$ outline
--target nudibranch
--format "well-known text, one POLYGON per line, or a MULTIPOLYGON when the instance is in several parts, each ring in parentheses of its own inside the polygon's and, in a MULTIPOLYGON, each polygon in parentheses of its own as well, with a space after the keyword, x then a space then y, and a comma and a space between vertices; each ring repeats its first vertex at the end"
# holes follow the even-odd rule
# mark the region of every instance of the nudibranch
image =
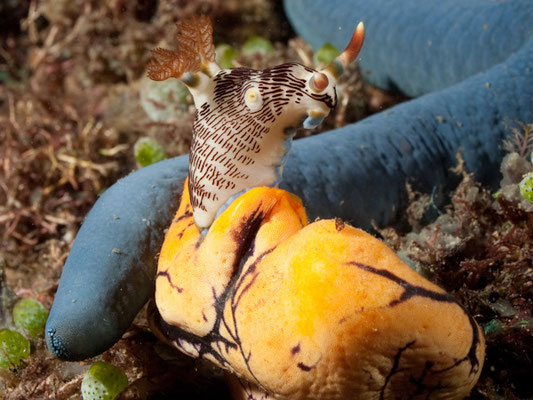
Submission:
POLYGON ((203 44, 193 52, 197 58, 191 71, 191 62, 165 50, 157 50, 149 74, 154 78, 178 77, 190 86, 198 108, 189 171, 177 213, 166 235, 160 254, 156 279, 155 306, 150 309, 150 326, 161 339, 193 357, 202 357, 235 375, 237 397, 252 399, 272 397, 279 399, 321 399, 462 398, 468 395, 480 375, 485 353, 484 336, 474 319, 450 295, 415 272, 381 241, 339 220, 319 220, 309 225, 301 199, 272 185, 286 151, 287 132, 299 121, 312 126, 327 114, 335 102, 335 80, 347 64, 355 58, 362 44, 363 28, 359 25, 347 50, 323 71, 318 72, 296 64, 287 64, 262 71, 240 70, 218 71, 212 60, 212 48, 207 45, 212 29, 204 17, 180 26, 180 45, 186 49, 203 44), (192 30, 200 24, 205 30, 192 30))
POLYGON ((287 63, 259 71, 247 68, 221 70, 216 63, 212 34, 213 28, 208 17, 200 16, 188 21, 178 23, 178 52, 159 48, 153 50, 153 58, 148 66, 148 76, 155 81, 176 78, 186 84, 193 96, 197 112, 193 127, 193 136, 190 152, 188 181, 195 224, 202 229, 209 227, 222 207, 235 196, 255 186, 275 186, 280 180, 284 162, 296 127, 302 124, 307 129, 317 127, 336 105, 337 97, 335 88, 337 80, 347 66, 357 57, 364 41, 364 25, 360 23, 346 49, 321 72, 296 63, 287 63))

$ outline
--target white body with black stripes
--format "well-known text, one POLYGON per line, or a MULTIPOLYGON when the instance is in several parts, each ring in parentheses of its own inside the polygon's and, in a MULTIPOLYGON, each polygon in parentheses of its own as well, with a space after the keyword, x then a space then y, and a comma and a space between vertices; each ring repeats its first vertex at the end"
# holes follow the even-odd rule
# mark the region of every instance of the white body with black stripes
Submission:
POLYGON ((209 227, 221 207, 234 196, 252 187, 276 185, 279 181, 286 155, 295 129, 303 124, 307 129, 317 126, 336 104, 335 86, 331 84, 318 94, 310 85, 315 70, 296 63, 289 63, 259 71, 243 68, 221 70, 213 76, 202 75, 203 81, 191 89, 197 109, 189 163, 189 187, 195 222, 200 228, 209 227))

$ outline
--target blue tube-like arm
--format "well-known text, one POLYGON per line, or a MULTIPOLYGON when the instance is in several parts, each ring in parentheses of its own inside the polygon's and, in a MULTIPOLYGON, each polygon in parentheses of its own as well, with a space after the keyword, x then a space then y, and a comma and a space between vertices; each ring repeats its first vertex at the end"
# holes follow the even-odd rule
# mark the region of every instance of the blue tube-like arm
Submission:
POLYGON ((138 312, 153 293, 157 263, 157 255, 163 240, 165 230, 169 225, 177 207, 188 166, 188 156, 161 162, 153 166, 141 169, 120 180, 104 192, 90 211, 77 235, 64 267, 58 288, 45 330, 48 347, 57 357, 68 360, 81 360, 103 352, 114 344, 129 326, 138 312))
POLYGON ((512 54, 518 51, 533 34, 533 3, 529 0, 498 1, 488 0, 447 0, 443 1, 407 0, 396 2, 385 0, 284 0, 286 14, 297 33, 316 49, 328 41, 341 50, 347 45, 356 23, 364 21, 366 34, 363 48, 358 59, 366 80, 385 89, 397 89, 411 97, 415 97, 449 87, 471 76, 503 62, 512 54))

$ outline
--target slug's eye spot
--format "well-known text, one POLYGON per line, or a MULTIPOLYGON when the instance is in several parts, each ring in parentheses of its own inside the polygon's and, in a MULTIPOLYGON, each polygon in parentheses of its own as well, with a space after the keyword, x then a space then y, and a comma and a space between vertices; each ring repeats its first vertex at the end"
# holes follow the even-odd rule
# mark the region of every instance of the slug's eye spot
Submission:
POLYGON ((259 93, 254 89, 249 89, 246 93, 246 102, 254 104, 255 103, 259 100, 259 93))
POLYGON ((311 77, 309 81, 309 85, 311 89, 315 92, 321 92, 327 88, 329 84, 328 76, 323 73, 319 72, 315 72, 311 77))
POLYGON ((252 111, 256 111, 260 109, 262 105, 262 98, 260 93, 258 89, 254 87, 249 89, 245 92, 244 98, 245 102, 245 103, 250 110, 252 111))

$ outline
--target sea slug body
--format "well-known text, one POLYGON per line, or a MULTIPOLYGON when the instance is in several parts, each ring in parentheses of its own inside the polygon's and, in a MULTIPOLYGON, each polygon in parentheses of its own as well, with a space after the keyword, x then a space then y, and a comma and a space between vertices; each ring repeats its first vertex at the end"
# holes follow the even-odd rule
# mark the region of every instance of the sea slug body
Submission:
POLYGON ((357 57, 364 39, 364 26, 359 24, 346 50, 321 72, 296 63, 288 63, 258 71, 247 68, 221 70, 214 61, 214 47, 210 38, 212 27, 209 19, 203 16, 178 24, 178 53, 158 48, 153 51, 154 57, 148 67, 148 76, 156 81, 173 77, 182 80, 189 88, 193 96, 197 112, 193 127, 193 134, 189 163, 189 186, 195 224, 204 230, 210 226, 221 207, 235 195, 255 186, 274 186, 279 183, 292 134, 291 129, 303 121, 303 127, 309 129, 317 127, 335 106, 337 99, 335 88, 336 80, 345 67, 357 57))

